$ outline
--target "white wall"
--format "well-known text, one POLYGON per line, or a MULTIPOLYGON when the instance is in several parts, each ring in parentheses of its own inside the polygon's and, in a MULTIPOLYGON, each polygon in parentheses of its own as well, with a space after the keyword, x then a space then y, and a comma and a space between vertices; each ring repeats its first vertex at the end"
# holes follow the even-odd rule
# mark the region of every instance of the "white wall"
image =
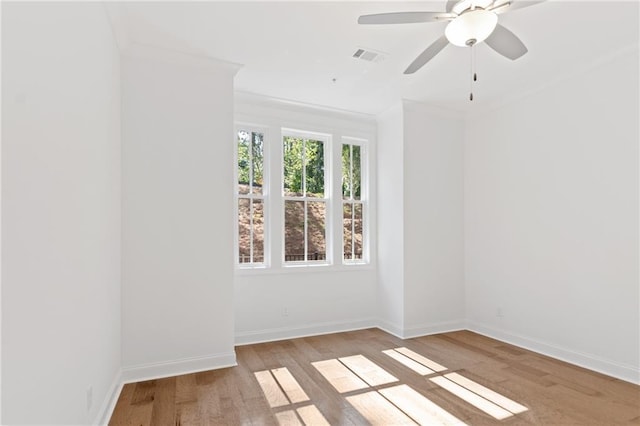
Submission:
POLYGON ((561 80, 506 106, 471 119, 467 127, 465 154, 466 309, 471 328, 513 342, 632 381, 640 381, 640 338, 638 253, 638 163, 639 119, 638 44, 576 75, 561 80))
POLYGON ((396 335, 410 337, 464 328, 463 221, 463 121, 456 115, 415 102, 403 101, 378 117, 379 143, 378 171, 379 175, 379 264, 378 307, 381 326, 396 335))
MULTIPOLYGON (((240 344, 375 326, 376 306, 376 238, 375 231, 371 235, 371 265, 335 265, 304 267, 283 267, 280 259, 274 257, 268 270, 236 270, 235 285, 235 302, 236 342, 240 344)), ((376 191, 375 170, 376 143, 375 138, 375 122, 372 116, 297 105, 259 96, 237 93, 236 122, 257 125, 265 131, 265 166, 277 171, 281 169, 279 155, 281 131, 282 127, 333 135, 332 147, 338 147, 342 136, 359 138, 368 140, 367 153, 372 179, 365 183, 369 188, 370 205, 374 207, 376 191)), ((281 239, 276 237, 282 233, 281 206, 279 198, 271 197, 267 201, 267 218, 271 231, 272 255, 282 251, 281 239)), ((341 227, 333 227, 333 234, 328 235, 327 244, 338 254, 342 252, 342 240, 341 227)), ((335 164, 339 164, 341 157, 340 150, 327 148, 335 164)), ((376 213, 374 208, 369 211, 368 220, 372 230, 376 225, 376 213)), ((272 180, 269 189, 273 193, 280 191, 281 182, 272 180)), ((330 219, 337 223, 341 223, 340 209, 329 209, 336 214, 330 219)), ((335 180, 331 189, 335 193, 340 193, 339 180, 335 180)), ((338 166, 332 172, 341 173, 338 166)))
POLYGON ((404 336, 412 336, 463 328, 465 315, 464 306, 463 195, 463 152, 464 122, 458 115, 417 103, 405 101, 403 105, 404 139, 403 171, 404 175, 404 243, 404 336))
POLYGON ((233 313, 233 161, 233 89, 233 77, 237 67, 212 60, 133 45, 124 52, 122 60, 123 192, 123 291, 122 314, 123 328, 122 355, 125 380, 134 380, 149 376, 170 375, 192 370, 210 369, 235 363, 233 313))
POLYGON ((104 9, 99 3, 2 3, 2 293, 2 388, 3 424, 87 424, 98 416, 102 402, 110 393, 120 367, 120 137, 119 55, 104 9), (87 410, 87 389, 92 386, 92 406, 87 410))
POLYGON ((377 306, 380 325, 386 330, 397 335, 402 335, 404 331, 404 189, 404 144, 403 107, 400 102, 378 117, 378 161, 377 165, 379 182, 378 191, 378 282, 377 306))

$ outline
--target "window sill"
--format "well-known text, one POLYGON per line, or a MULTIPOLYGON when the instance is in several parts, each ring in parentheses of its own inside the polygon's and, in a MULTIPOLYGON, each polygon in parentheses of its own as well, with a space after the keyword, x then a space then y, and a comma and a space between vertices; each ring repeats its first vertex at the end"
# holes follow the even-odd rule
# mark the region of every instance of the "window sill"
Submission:
POLYGON ((234 272, 236 276, 269 275, 299 274, 320 273, 329 273, 358 272, 376 270, 375 266, 370 263, 360 263, 335 265, 333 264, 323 263, 321 264, 298 264, 275 267, 260 266, 252 267, 240 267, 236 266, 234 272))

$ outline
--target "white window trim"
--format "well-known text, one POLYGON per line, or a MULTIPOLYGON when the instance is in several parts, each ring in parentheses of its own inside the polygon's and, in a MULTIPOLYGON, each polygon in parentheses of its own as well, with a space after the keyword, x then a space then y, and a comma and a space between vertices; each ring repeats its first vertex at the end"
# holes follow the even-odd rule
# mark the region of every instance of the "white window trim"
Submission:
MULTIPOLYGON (((300 130, 296 129, 282 128, 280 134, 279 146, 280 152, 279 156, 280 164, 280 185, 279 189, 280 203, 282 207, 281 224, 281 230, 280 234, 283 242, 281 253, 281 263, 284 268, 312 266, 329 266, 334 264, 332 237, 334 225, 331 213, 333 209, 332 205, 333 193, 331 184, 333 175, 332 171, 333 163, 331 155, 333 142, 331 134, 300 130), (284 195, 284 146, 283 142, 285 137, 289 137, 319 141, 323 143, 324 165, 324 198, 319 198, 307 197, 306 192, 306 185, 303 185, 303 197, 289 197, 284 195), (305 205, 305 212, 304 225, 305 243, 304 252, 305 260, 301 261, 285 261, 285 254, 284 238, 285 224, 285 212, 284 205, 286 201, 302 201, 305 205), (307 232, 307 215, 306 206, 309 201, 321 201, 325 202, 325 261, 308 260, 308 245, 306 240, 307 232)), ((305 173, 304 162, 303 164, 303 174, 305 173)))
MULTIPOLYGON (((361 159, 361 193, 360 200, 343 200, 341 190, 340 195, 341 210, 345 203, 361 204, 363 221, 362 226, 362 236, 363 240, 362 253, 362 259, 352 259, 350 260, 344 259, 343 250, 340 250, 341 257, 341 262, 346 266, 370 264, 370 248, 369 203, 370 194, 369 179, 370 175, 369 170, 369 141, 365 139, 347 136, 343 136, 340 141, 340 154, 344 144, 359 146, 361 151, 360 153, 361 159)), ((342 245, 343 248, 343 225, 341 220, 340 232, 342 245)), ((340 175, 343 172, 340 166, 340 175)))
MULTIPOLYGON (((251 270, 255 269, 260 270, 268 269, 271 264, 271 256, 269 248, 270 238, 270 226, 268 226, 269 217, 271 216, 269 207, 270 191, 269 145, 267 142, 269 129, 267 126, 241 122, 235 123, 234 140, 234 183, 233 188, 235 201, 234 214, 234 262, 237 269, 251 270), (238 132, 241 130, 260 133, 263 135, 263 179, 265 183, 262 188, 262 196, 256 196, 252 193, 246 194, 239 194, 238 189, 238 151, 237 144, 238 132), (249 262, 243 263, 239 262, 239 225, 238 221, 239 207, 239 199, 249 199, 251 208, 254 199, 261 199, 263 203, 263 263, 258 263, 249 262)), ((253 237, 251 240, 251 246, 253 246, 253 237)), ((250 168, 250 177, 253 171, 250 168)))
POLYGON ((265 258, 269 258, 268 264, 251 267, 236 267, 235 272, 237 276, 307 274, 311 273, 343 273, 375 270, 377 266, 377 239, 375 228, 377 222, 376 201, 376 125, 374 117, 356 113, 329 111, 306 106, 290 105, 286 102, 263 98, 255 99, 248 95, 248 100, 236 103, 235 121, 240 125, 249 126, 265 133, 265 173, 269 173, 266 183, 268 190, 265 207, 265 258), (326 169, 330 170, 329 181, 325 188, 330 188, 333 194, 340 194, 339 199, 329 201, 329 220, 341 226, 334 226, 327 236, 328 252, 328 260, 333 254, 332 263, 293 265, 283 265, 283 240, 282 236, 284 226, 283 203, 281 198, 283 169, 281 154, 276 153, 282 149, 282 129, 304 129, 303 134, 331 135, 331 161, 325 163, 326 169), (338 254, 342 252, 343 246, 342 234, 341 187, 340 176, 335 177, 333 169, 341 170, 340 148, 343 139, 351 141, 363 141, 363 198, 367 203, 367 211, 363 228, 363 236, 365 243, 363 254, 367 263, 343 263, 338 254), (336 202, 341 208, 332 208, 336 202))

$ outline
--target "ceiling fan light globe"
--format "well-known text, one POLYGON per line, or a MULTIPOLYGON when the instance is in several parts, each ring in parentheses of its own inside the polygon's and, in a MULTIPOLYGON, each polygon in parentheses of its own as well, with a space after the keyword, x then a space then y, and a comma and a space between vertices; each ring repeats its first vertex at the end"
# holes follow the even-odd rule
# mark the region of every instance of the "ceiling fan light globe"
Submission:
POLYGON ((463 47, 472 44, 476 44, 480 43, 490 36, 497 24, 498 18, 495 13, 482 9, 475 9, 462 14, 449 23, 445 30, 445 35, 449 42, 457 46, 463 47))

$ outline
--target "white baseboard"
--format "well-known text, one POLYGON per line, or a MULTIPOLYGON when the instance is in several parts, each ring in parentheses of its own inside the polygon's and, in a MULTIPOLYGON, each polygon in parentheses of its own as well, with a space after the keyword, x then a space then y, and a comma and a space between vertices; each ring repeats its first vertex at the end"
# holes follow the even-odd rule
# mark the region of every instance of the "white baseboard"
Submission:
POLYGON ((378 319, 376 324, 379 329, 394 336, 399 338, 404 339, 403 335, 404 331, 402 327, 398 325, 382 319, 378 319))
POLYGON ((120 369, 114 377, 106 396, 96 416, 95 421, 91 424, 98 425, 107 425, 110 419, 120 394, 123 386, 122 377, 122 372, 120 369))
POLYGON ((466 321, 462 320, 458 320, 454 321, 449 321, 438 323, 413 326, 404 328, 402 337, 405 339, 449 332, 458 331, 466 329, 466 321))
POLYGON ((289 327, 259 330, 248 332, 238 332, 235 336, 235 342, 236 346, 275 341, 304 337, 326 334, 351 331, 377 327, 377 322, 373 319, 366 319, 348 322, 330 322, 314 324, 298 327, 289 327))
POLYGON ((402 327, 382 319, 378 319, 377 324, 378 328, 401 339, 407 339, 441 333, 463 330, 466 328, 466 322, 463 320, 450 321, 438 323, 420 325, 408 327, 402 327))
POLYGON ((511 344, 569 363, 635 384, 640 384, 640 368, 636 366, 622 364, 588 354, 578 352, 534 339, 500 330, 479 323, 469 322, 466 328, 471 331, 511 344))
POLYGON ((207 356, 181 359, 163 362, 125 367, 122 370, 122 383, 128 383, 156 379, 167 377, 235 366, 237 365, 235 352, 224 353, 207 356))

